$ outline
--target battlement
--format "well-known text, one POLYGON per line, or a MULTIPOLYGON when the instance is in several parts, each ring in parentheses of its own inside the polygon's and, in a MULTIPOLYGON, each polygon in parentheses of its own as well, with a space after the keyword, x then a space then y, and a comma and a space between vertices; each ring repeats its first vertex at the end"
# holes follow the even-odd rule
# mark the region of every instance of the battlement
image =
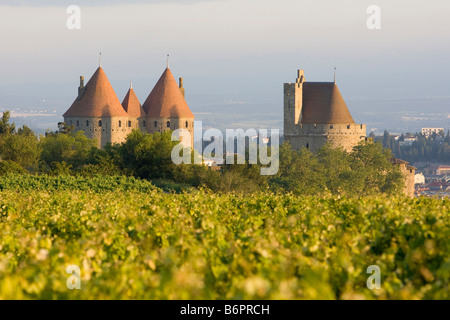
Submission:
POLYGON ((358 134, 362 133, 365 137, 366 131, 366 125, 364 124, 306 124, 300 123, 295 126, 295 133, 298 134, 358 134))

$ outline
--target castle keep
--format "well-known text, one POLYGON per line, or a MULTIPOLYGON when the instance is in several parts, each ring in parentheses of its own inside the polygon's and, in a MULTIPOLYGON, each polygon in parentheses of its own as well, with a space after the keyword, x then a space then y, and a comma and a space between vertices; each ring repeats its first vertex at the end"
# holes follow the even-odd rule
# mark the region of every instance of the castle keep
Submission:
POLYGON ((351 151, 353 147, 361 141, 366 139, 366 125, 355 123, 335 82, 307 82, 303 70, 298 70, 298 76, 295 83, 284 83, 284 136, 294 149, 308 148, 313 152, 319 149, 329 141, 334 148, 341 146, 347 151, 351 151))
POLYGON ((168 66, 142 106, 139 101, 131 85, 122 103, 121 104, 101 66, 99 67, 85 86, 84 77, 80 77, 80 84, 77 97, 71 106, 63 115, 65 124, 74 126, 76 131, 83 131, 87 137, 96 140, 98 148, 102 148, 108 143, 119 143, 124 142, 127 136, 134 128, 146 133, 164 132, 169 130, 184 129, 189 131, 192 138, 191 144, 184 147, 192 147, 193 143, 194 116, 185 101, 182 77, 179 86, 168 66))

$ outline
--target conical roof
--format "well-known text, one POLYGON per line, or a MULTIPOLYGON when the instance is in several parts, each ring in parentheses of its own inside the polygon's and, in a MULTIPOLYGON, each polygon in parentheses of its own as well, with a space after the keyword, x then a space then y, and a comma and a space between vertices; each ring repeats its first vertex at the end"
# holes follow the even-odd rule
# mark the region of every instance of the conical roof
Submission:
POLYGON ((122 105, 124 109, 127 113, 129 117, 137 118, 146 116, 146 114, 141 105, 136 95, 134 90, 130 87, 122 103, 122 105))
POLYGON ((148 117, 157 118, 195 118, 188 106, 183 95, 180 90, 174 77, 169 68, 167 68, 162 75, 142 106, 148 117))
POLYGON ((99 67, 85 86, 85 91, 80 100, 77 97, 70 108, 64 113, 63 117, 109 117, 113 116, 122 117, 127 117, 127 115, 104 72, 102 68, 99 67))
POLYGON ((337 86, 334 82, 305 82, 303 85, 303 102, 301 123, 310 124, 350 124, 355 123, 337 86))

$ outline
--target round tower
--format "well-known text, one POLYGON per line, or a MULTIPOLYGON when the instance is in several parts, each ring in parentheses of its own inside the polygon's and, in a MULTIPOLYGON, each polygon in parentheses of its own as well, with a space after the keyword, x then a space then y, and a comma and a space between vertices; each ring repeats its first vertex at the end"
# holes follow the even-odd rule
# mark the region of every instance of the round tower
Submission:
POLYGON ((146 132, 147 124, 146 113, 143 109, 136 95, 131 83, 130 82, 130 87, 122 103, 122 105, 127 114, 129 118, 130 129, 138 129, 142 131, 142 132, 146 132))
POLYGON ((124 141, 127 135, 131 132, 132 128, 130 125, 128 114, 122 106, 109 81, 101 66, 95 72, 85 87, 84 84, 84 78, 80 76, 80 84, 77 97, 71 106, 64 114, 64 122, 68 125, 73 125, 76 131, 83 131, 87 137, 96 140, 98 148, 102 148, 108 143, 118 143, 124 141))
POLYGON ((191 141, 190 145, 186 144, 185 147, 189 147, 193 148, 194 116, 187 104, 184 95, 184 91, 182 78, 180 78, 180 85, 179 87, 169 67, 167 67, 142 106, 146 114, 147 119, 146 128, 148 133, 171 131, 178 129, 184 129, 190 132, 191 137, 191 141))

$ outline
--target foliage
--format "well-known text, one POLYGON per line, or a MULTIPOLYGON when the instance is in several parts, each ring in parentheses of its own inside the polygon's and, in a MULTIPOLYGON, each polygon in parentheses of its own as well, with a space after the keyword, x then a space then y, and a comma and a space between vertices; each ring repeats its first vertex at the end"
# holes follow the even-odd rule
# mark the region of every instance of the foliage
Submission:
POLYGON ((297 194, 320 194, 327 190, 335 194, 340 194, 350 196, 362 196, 381 193, 392 194, 400 193, 404 182, 404 178, 397 167, 393 166, 390 161, 391 157, 390 151, 385 149, 378 143, 370 143, 362 142, 354 147, 353 151, 349 153, 340 148, 333 148, 329 145, 325 145, 315 155, 305 148, 298 151, 292 149, 286 141, 280 147, 280 168, 278 173, 269 179, 271 189, 287 192, 291 191, 297 194))
POLYGON ((27 194, 36 190, 41 190, 49 192, 58 191, 81 191, 96 192, 113 191, 118 192, 123 191, 134 190, 142 192, 148 192, 156 189, 150 182, 132 177, 118 176, 103 176, 99 175, 90 177, 62 175, 54 176, 40 175, 42 176, 24 175, 17 175, 9 174, 0 178, 0 190, 7 190, 26 193, 27 194))
POLYGON ((42 148, 41 160, 42 160, 44 166, 44 170, 54 170, 56 163, 60 163, 64 162, 66 165, 70 165, 74 170, 78 169, 89 162, 97 151, 93 140, 87 138, 81 130, 75 133, 70 132, 66 133, 49 134, 41 140, 40 144, 42 148))
MULTIPOLYGON (((39 141, 30 129, 24 126, 16 132, 13 124, 9 124, 9 113, 5 112, 0 123, 0 128, 5 133, 0 135, 0 151, 3 159, 17 162, 24 168, 36 171, 39 160, 39 173, 54 175, 81 175, 87 177, 99 175, 120 175, 131 176, 154 181, 160 181, 165 190, 185 190, 187 185, 199 188, 207 188, 215 192, 227 192, 252 193, 269 189, 298 194, 320 194, 330 191, 334 194, 339 194, 351 196, 383 193, 392 194, 401 192, 403 178, 398 170, 389 163, 391 155, 378 144, 363 143, 356 147, 353 152, 348 153, 341 149, 334 149, 327 145, 320 149, 316 155, 305 149, 298 151, 292 150, 286 142, 282 145, 279 153, 280 171, 274 176, 261 176, 261 164, 224 164, 219 172, 205 166, 184 164, 174 165, 171 156, 174 146, 179 143, 171 140, 172 131, 162 133, 146 134, 137 129, 128 135, 125 142, 120 144, 108 145, 102 150, 97 148, 93 140, 86 137, 82 131, 74 132, 74 127, 61 122, 56 132, 48 132, 39 141)), ((246 149, 247 159, 250 151, 246 149)), ((386 133, 386 140, 390 136, 386 133)))
POLYGON ((4 111, 2 115, 2 117, 0 121, 0 135, 6 135, 13 134, 15 131, 15 124, 13 123, 11 124, 9 123, 10 119, 10 111, 4 111))
POLYGON ((125 142, 116 147, 111 148, 112 152, 117 151, 121 167, 128 170, 132 174, 138 177, 148 179, 156 179, 160 178, 165 179, 174 177, 172 172, 176 166, 171 159, 171 152, 173 148, 179 142, 171 141, 171 132, 169 131, 163 133, 147 134, 143 133, 139 130, 134 130, 127 137, 125 142))
POLYGON ((402 197, 388 198, 384 197, 348 198, 332 196, 297 196, 290 194, 255 193, 247 196, 234 194, 218 195, 201 191, 194 194, 166 194, 153 188, 142 188, 143 181, 130 178, 99 178, 95 180, 70 177, 15 178, 10 177, 9 187, 0 192, 0 299, 450 299, 450 201, 427 198, 409 199, 402 197), (381 270, 381 289, 370 290, 366 287, 367 267, 377 265, 381 270), (81 290, 69 290, 66 285, 69 275, 65 271, 70 264, 81 268, 81 290), (115 183, 114 192, 108 186, 117 179, 126 179, 115 183), (17 192, 15 185, 28 192, 17 192))
POLYGON ((400 146, 400 142, 404 141, 405 136, 403 133, 397 141, 386 130, 383 137, 383 146, 392 150, 393 154, 397 157, 412 163, 423 162, 433 162, 450 163, 450 133, 445 134, 442 132, 439 134, 434 133, 428 137, 421 134, 417 134, 417 141, 412 142, 411 145, 400 146))
POLYGON ((8 160, 13 161, 19 164, 24 168, 29 169, 33 169, 37 168, 39 159, 41 153, 41 149, 37 137, 33 134, 35 133, 22 131, 15 134, 6 134, 2 136, 1 140, 0 149, 0 153, 3 160, 8 160))
POLYGON ((0 176, 2 176, 10 174, 26 174, 27 172, 22 166, 15 162, 7 160, 2 160, 4 161, 0 161, 0 176))

